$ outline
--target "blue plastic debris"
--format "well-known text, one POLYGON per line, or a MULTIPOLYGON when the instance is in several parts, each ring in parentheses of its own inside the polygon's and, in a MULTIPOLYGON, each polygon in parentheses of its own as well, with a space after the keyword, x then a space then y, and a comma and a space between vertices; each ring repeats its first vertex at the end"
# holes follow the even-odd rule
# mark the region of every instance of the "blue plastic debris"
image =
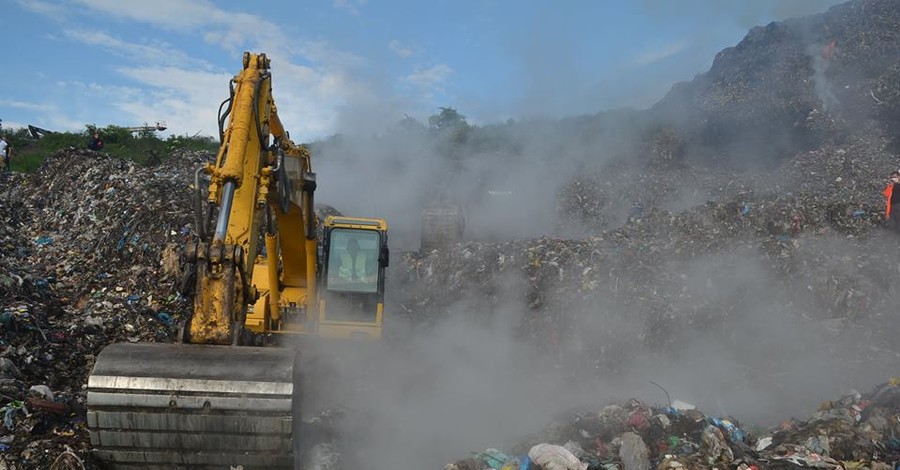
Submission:
POLYGON ((49 236, 39 236, 35 241, 36 245, 42 246, 50 244, 53 242, 53 238, 49 236))
POLYGON ((476 458, 487 464, 490 468, 499 469, 510 460, 510 457, 498 450, 491 448, 493 449, 488 449, 483 452, 477 454, 476 458))
POLYGON ((520 470, 528 470, 531 465, 531 460, 529 456, 526 455, 519 458, 520 466, 520 470))
POLYGON ((13 430, 14 426, 15 426, 14 419, 17 414, 28 415, 27 410, 21 400, 15 400, 10 402, 2 408, 0 410, 3 414, 3 418, 4 426, 9 430, 13 430))
POLYGON ((894 451, 900 450, 900 438, 894 437, 892 437, 888 439, 888 448, 894 451))
POLYGON ((174 324, 174 320, 172 318, 168 313, 164 312, 159 312, 156 316, 158 320, 170 326, 174 324))
POLYGON ((730 421, 717 418, 709 418, 710 423, 718 427, 729 436, 730 442, 743 442, 745 438, 744 432, 730 421))

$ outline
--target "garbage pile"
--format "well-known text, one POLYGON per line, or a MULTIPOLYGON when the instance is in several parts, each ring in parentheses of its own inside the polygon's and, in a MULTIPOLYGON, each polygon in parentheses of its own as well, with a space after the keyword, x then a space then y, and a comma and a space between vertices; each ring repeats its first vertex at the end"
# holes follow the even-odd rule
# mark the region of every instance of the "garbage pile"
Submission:
POLYGON ((853 233, 874 225, 883 211, 881 191, 887 182, 888 173, 900 164, 889 149, 889 141, 879 131, 859 132, 839 144, 827 143, 815 149, 798 153, 774 168, 740 172, 695 163, 676 168, 661 168, 655 165, 593 174, 584 172, 560 189, 558 196, 559 227, 561 235, 584 235, 619 227, 630 220, 639 219, 647 209, 658 208, 677 213, 711 202, 721 205, 736 220, 757 225, 757 229, 768 230, 760 221, 784 226, 799 223, 799 228, 817 230, 829 225, 853 233))
POLYGON ((109 343, 119 341, 170 341, 189 303, 179 296, 180 273, 179 246, 192 235, 189 186, 194 169, 211 156, 202 153, 176 152, 162 166, 144 167, 96 152, 69 149, 49 157, 35 175, 13 175, 0 199, 0 245, 0 321, 3 335, 0 350, 0 395, 4 421, 0 427, 0 469, 96 468, 89 452, 88 435, 85 425, 85 395, 83 389, 97 353, 109 343))
POLYGON ((507 452, 492 448, 446 466, 443 470, 511 470, 528 469, 557 470, 659 470, 728 468, 741 470, 802 468, 892 470, 900 460, 900 379, 893 379, 864 395, 856 392, 825 403, 807 420, 790 419, 770 429, 744 427, 737 420, 706 415, 691 405, 677 400, 665 406, 650 406, 636 399, 597 408, 580 407, 563 414, 542 432, 524 439, 507 452))
POLYGON ((749 302, 774 314, 788 305, 814 329, 827 325, 826 331, 860 329, 876 341, 877 347, 898 351, 898 342, 882 327, 897 317, 890 306, 898 293, 890 285, 899 262, 893 235, 882 229, 884 176, 899 165, 882 137, 866 136, 852 139, 842 146, 827 145, 783 163, 775 173, 743 174, 691 166, 679 170, 647 168, 620 179, 585 176, 561 190, 559 224, 570 230, 579 224, 584 238, 548 238, 492 243, 469 242, 430 252, 406 254, 405 263, 393 266, 392 277, 403 283, 400 311, 423 326, 465 310, 458 299, 487 299, 486 313, 507 299, 513 281, 517 300, 525 313, 522 334, 535 338, 591 336, 582 344, 605 343, 608 350, 629 350, 636 342, 618 333, 585 332, 583 323, 574 317, 586 312, 624 328, 618 318, 628 311, 629 327, 644 346, 655 348, 678 341, 680 330, 695 330, 697 324, 725 327, 754 294, 772 302, 749 302), (663 208, 687 188, 709 198, 682 210, 663 208), (742 279, 738 273, 751 267, 760 275, 742 279))
POLYGON ((688 154, 704 154, 708 159, 738 164, 756 161, 777 162, 791 157, 794 153, 814 148, 822 141, 842 139, 848 128, 856 128, 870 116, 881 115, 886 126, 893 128, 892 119, 900 103, 889 79, 896 76, 889 71, 897 65, 898 39, 894 33, 900 25, 900 8, 893 0, 855 0, 834 6, 824 13, 753 27, 739 44, 718 53, 709 71, 688 82, 677 84, 670 93, 652 108, 653 113, 675 124, 680 135, 688 144, 688 154))
MULTIPOLYGON (((491 243, 467 242, 433 251, 395 255, 388 273, 386 325, 404 318, 414 334, 460 316, 475 325, 508 316, 515 337, 544 354, 575 389, 581 381, 622 376, 637 358, 653 361, 662 369, 680 359, 691 364, 699 344, 712 344, 738 371, 718 391, 725 395, 764 385, 777 389, 798 366, 789 360, 811 345, 833 376, 869 364, 883 364, 887 376, 900 356, 897 234, 882 229, 884 177, 900 163, 888 149, 896 148, 896 128, 900 98, 897 86, 900 4, 892 0, 854 0, 816 16, 753 29, 739 45, 719 53, 710 72, 676 88, 644 116, 664 127, 646 147, 649 155, 592 173, 585 170, 557 193, 557 230, 545 238, 491 243)), ((194 235, 191 186, 194 170, 213 155, 180 150, 158 165, 143 167, 95 152, 68 149, 50 157, 34 176, 10 175, 0 188, 0 469, 94 468, 85 421, 85 384, 97 353, 113 341, 170 341, 191 304, 179 294, 182 279, 180 249, 194 235)), ((712 417, 678 401, 654 407, 637 400, 569 412, 540 433, 506 450, 488 449, 447 469, 520 469, 530 464, 548 469, 860 468, 883 469, 900 460, 900 401, 896 380, 865 394, 853 394, 825 404, 807 421, 791 419, 774 429, 756 429, 731 417, 712 417)), ((322 458, 333 458, 330 446, 323 445, 322 458)), ((394 329, 386 328, 387 340, 398 340, 394 329)))
POLYGON ((181 278, 179 252, 192 235, 191 191, 189 187, 192 173, 209 156, 185 152, 171 156, 164 166, 142 168, 124 160, 86 151, 76 151, 50 157, 30 182, 23 205, 35 220, 31 225, 33 247, 31 256, 32 266, 44 269, 59 301, 85 325, 101 327, 108 341, 160 340, 168 337, 168 330, 184 310, 184 300, 176 294, 181 278))
MULTIPOLYGON (((785 164, 782 179, 747 179, 735 174, 686 166, 678 171, 696 171, 711 200, 679 210, 656 207, 657 199, 648 198, 618 226, 609 221, 596 222, 612 205, 582 218, 590 233, 582 239, 545 238, 494 243, 464 243, 425 253, 405 253, 390 267, 391 316, 406 316, 413 328, 428 328, 454 315, 470 315, 475 322, 514 305, 521 316, 515 332, 569 368, 606 374, 627 366, 630 355, 649 352, 664 357, 677 357, 693 337, 733 335, 750 305, 766 314, 782 314, 786 304, 813 334, 834 338, 855 334, 866 338, 855 351, 833 351, 851 361, 896 354, 900 347, 888 325, 897 323, 896 291, 889 282, 900 263, 894 235, 880 228, 880 175, 895 163, 883 150, 884 140, 860 140, 839 148, 825 146, 785 164), (741 273, 749 266, 765 274, 766 283, 741 273), (822 185, 804 183, 808 171, 820 172, 822 185)), ((162 166, 142 167, 94 152, 66 151, 50 157, 35 176, 14 175, 0 197, 0 322, 3 336, 0 351, 0 396, 4 422, 0 429, 0 464, 10 468, 93 468, 85 426, 84 387, 96 353, 112 341, 169 341, 190 305, 179 293, 181 274, 178 248, 193 235, 191 208, 193 170, 212 156, 187 152, 174 153, 162 166)), ((643 456, 642 440, 650 460, 665 455, 647 433, 666 417, 680 439, 704 448, 703 429, 723 428, 706 417, 686 425, 688 413, 636 403, 618 405, 628 412, 639 410, 651 427, 602 435, 616 457, 624 447, 643 456)), ((533 451, 532 461, 570 457, 557 447, 574 441, 604 464, 597 447, 571 433, 563 437, 546 436, 506 455, 521 456, 533 451)), ((747 454, 724 434, 734 462, 747 454)), ((635 173, 643 182, 662 179, 652 168, 635 173)), ((754 348, 778 348, 779 338, 760 338, 754 348)), ((570 445, 565 449, 583 464, 594 465, 570 445)), ((772 435, 774 446, 798 443, 772 435)), ((694 468, 677 452, 670 452, 685 468, 694 468)), ((582 185, 579 195, 588 198, 595 189, 582 185)), ((861 409, 868 398, 862 396, 851 404, 861 409)), ((854 460, 844 454, 828 453, 833 459, 854 460)), ((814 429, 797 422, 792 429, 814 429)), ((749 454, 760 463, 763 454, 749 454)))
MULTIPOLYGON (((495 243, 466 242, 442 250, 407 254, 390 275, 402 283, 399 310, 420 328, 430 328, 451 317, 486 323, 515 310, 515 336, 549 355, 558 368, 571 371, 563 388, 625 377, 639 360, 647 358, 662 370, 695 363, 685 374, 701 374, 708 363, 729 364, 727 374, 712 377, 724 395, 740 396, 743 391, 785 387, 793 375, 826 373, 849 378, 852 370, 882 363, 886 374, 893 374, 900 347, 897 331, 898 236, 882 227, 884 176, 899 164, 882 136, 856 136, 841 145, 827 144, 782 163, 777 172, 739 173, 695 167, 633 170, 625 185, 603 175, 586 175, 561 191, 560 219, 583 223, 582 238, 546 238, 495 243), (668 205, 684 188, 695 189, 705 200, 681 210, 668 205), (805 362, 792 359, 809 355, 829 365, 820 371, 798 372, 805 362), (715 358, 696 364, 698 352, 715 358)), ((695 412, 676 413, 634 402, 617 405, 627 417, 637 410, 650 424, 666 420, 680 431, 663 436, 660 424, 652 424, 645 431, 624 426, 602 436, 605 448, 594 442, 603 427, 557 436, 544 436, 504 453, 492 448, 447 468, 516 468, 529 453, 558 463, 538 468, 746 468, 836 467, 839 460, 845 468, 889 468, 877 462, 896 462, 896 445, 881 416, 896 426, 896 403, 870 409, 881 435, 877 444, 859 437, 869 433, 868 422, 853 421, 854 432, 839 421, 821 422, 854 407, 865 409, 878 391, 862 397, 844 398, 803 424, 795 422, 780 433, 771 432, 773 447, 756 448, 766 435, 731 443, 724 425, 695 412), (806 441, 833 430, 835 438, 826 453, 806 441), (662 449, 659 444, 673 435, 695 447, 681 451, 662 449), (703 449, 720 449, 715 460, 703 449), (695 418, 688 428, 684 415, 695 418)), ((754 428, 742 428, 728 418, 747 437, 754 428)))

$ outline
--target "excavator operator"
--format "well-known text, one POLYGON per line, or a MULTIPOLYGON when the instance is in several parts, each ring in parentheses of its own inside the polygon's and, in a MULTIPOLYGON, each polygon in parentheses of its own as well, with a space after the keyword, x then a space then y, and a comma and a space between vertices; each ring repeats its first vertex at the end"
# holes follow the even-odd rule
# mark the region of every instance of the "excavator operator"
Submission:
POLYGON ((337 277, 328 281, 332 288, 338 288, 342 290, 361 292, 375 292, 377 288, 377 278, 376 261, 371 250, 365 249, 361 250, 358 238, 350 234, 340 255, 338 262, 337 277))

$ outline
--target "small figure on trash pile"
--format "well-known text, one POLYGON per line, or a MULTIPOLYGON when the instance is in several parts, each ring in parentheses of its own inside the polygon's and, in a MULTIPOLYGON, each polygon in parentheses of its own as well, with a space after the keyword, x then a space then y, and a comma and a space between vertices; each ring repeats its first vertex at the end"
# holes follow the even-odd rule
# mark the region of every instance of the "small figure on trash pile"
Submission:
POLYGON ((89 150, 100 151, 104 147, 104 143, 97 132, 94 132, 92 139, 88 145, 89 150))
POLYGON ((628 214, 628 222, 633 222, 642 217, 644 213, 643 205, 638 200, 634 200, 628 214))
POLYGON ((900 205, 900 171, 895 170, 890 173, 890 180, 883 192, 886 206, 885 213, 885 224, 890 230, 900 231, 900 212, 893 214, 893 208, 900 205))
POLYGON ((0 163, 0 170, 5 173, 9 173, 10 169, 10 160, 9 156, 11 152, 11 147, 6 140, 4 136, 0 136, 0 157, 2 157, 2 163, 0 163))

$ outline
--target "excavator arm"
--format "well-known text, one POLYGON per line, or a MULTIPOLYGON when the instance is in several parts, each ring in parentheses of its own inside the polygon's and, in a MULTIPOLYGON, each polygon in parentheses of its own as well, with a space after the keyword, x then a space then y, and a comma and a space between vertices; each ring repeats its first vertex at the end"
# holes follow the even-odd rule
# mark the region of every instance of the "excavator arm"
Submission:
MULTIPOLYGON (((260 231, 263 226, 267 253, 278 253, 277 235, 273 221, 281 218, 286 226, 291 224, 290 218, 299 219, 307 239, 313 247, 312 253, 304 251, 291 259, 292 265, 301 264, 306 268, 303 274, 308 297, 313 298, 315 287, 315 221, 312 195, 316 185, 308 151, 294 144, 289 138, 280 120, 272 97, 269 61, 265 55, 245 54, 243 71, 236 77, 230 123, 223 135, 223 141, 214 164, 204 169, 210 176, 208 204, 217 209, 214 229, 208 239, 201 239, 191 257, 197 263, 197 280, 194 309, 187 334, 187 342, 207 344, 241 344, 248 306, 255 303, 259 294, 252 283, 254 262, 260 250, 260 231), (285 168, 285 159, 292 159, 300 169, 301 202, 299 207, 292 207, 289 188, 294 185, 285 168), (268 143, 270 135, 275 139, 272 145, 268 143), (275 216, 276 207, 282 212, 275 216)), ((278 289, 268 289, 270 314, 277 318, 279 314, 278 289)), ((278 286, 278 256, 269 256, 271 285, 278 286)))
POLYGON ((245 327, 249 307, 264 299, 262 331, 277 330, 281 326, 280 287, 287 280, 301 291, 295 298, 308 303, 309 315, 314 315, 316 279, 316 234, 313 194, 316 185, 308 151, 291 142, 279 118, 272 95, 269 61, 265 55, 245 53, 241 72, 233 80, 227 110, 219 119, 221 143, 215 162, 198 169, 196 184, 201 173, 209 174, 210 183, 205 208, 198 189, 196 225, 200 240, 186 250, 186 259, 197 267, 193 311, 181 336, 181 344, 113 344, 104 349, 98 357, 88 383, 88 423, 95 453, 112 468, 230 468, 292 468, 294 459, 293 416, 298 404, 294 391, 296 354, 293 350, 275 347, 263 348, 249 346, 252 334, 245 327), (255 269, 261 258, 264 270, 255 269), (266 257, 259 256, 265 246, 266 257))

